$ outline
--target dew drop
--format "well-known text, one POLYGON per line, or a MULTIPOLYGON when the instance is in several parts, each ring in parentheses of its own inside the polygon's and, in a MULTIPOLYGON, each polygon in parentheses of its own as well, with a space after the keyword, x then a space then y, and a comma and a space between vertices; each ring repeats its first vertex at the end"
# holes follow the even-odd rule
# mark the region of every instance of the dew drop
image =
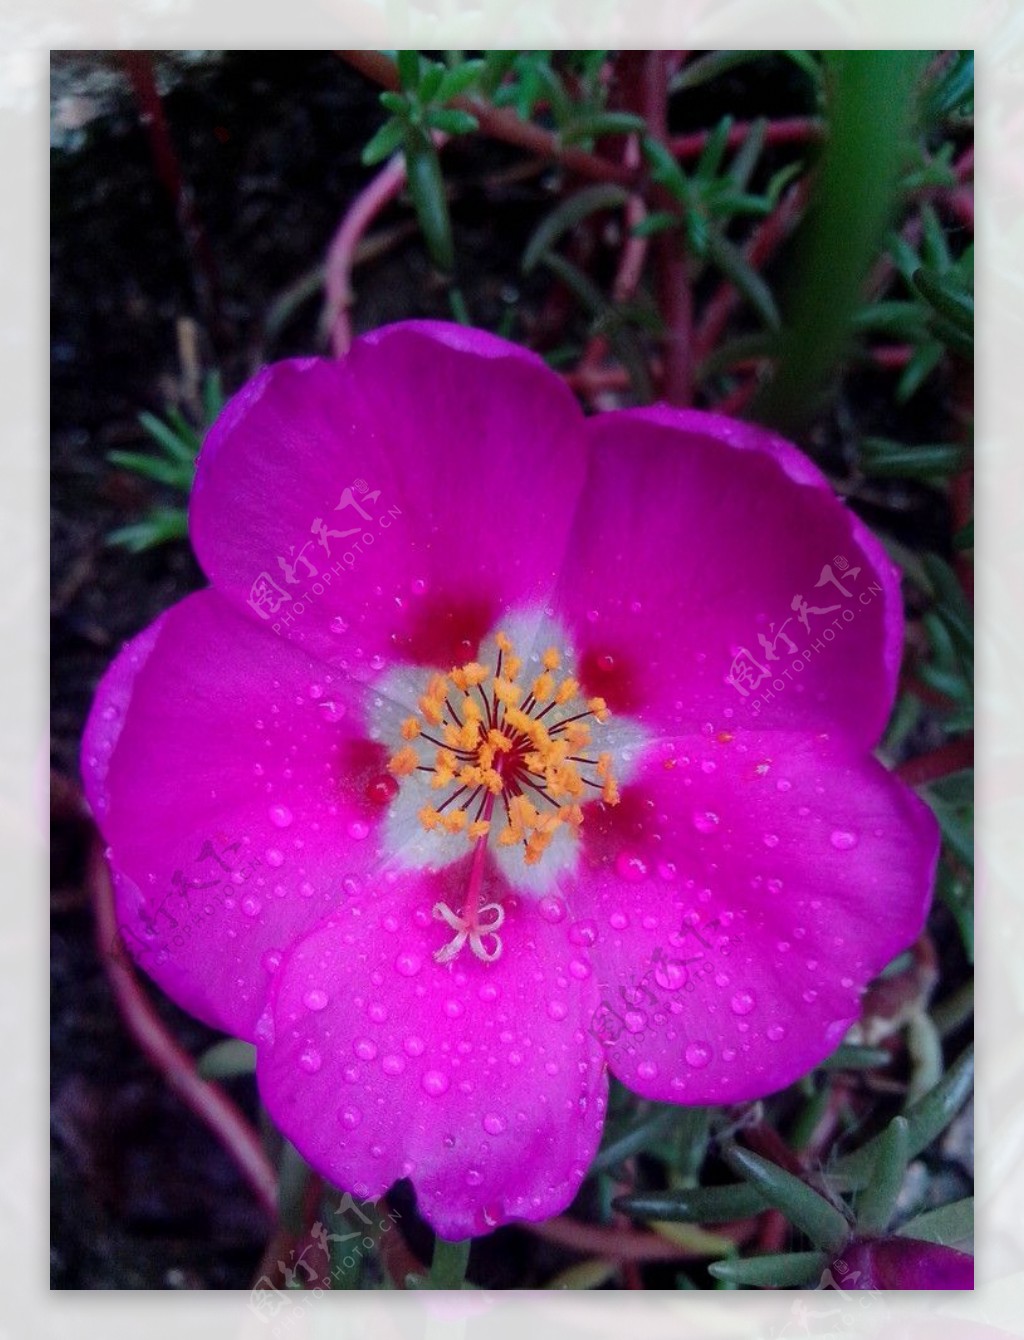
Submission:
POLYGON ((606 654, 598 657, 596 663, 599 670, 604 673, 609 673, 615 668, 615 661, 613 656, 606 654))
MULTIPOLYGON (((366 798, 375 805, 387 805, 399 791, 399 784, 393 776, 387 774, 383 774, 369 781, 365 789, 366 798)), ((357 825, 350 826, 350 834, 354 837, 359 836, 351 830, 357 825)), ((362 836, 366 836, 365 832, 362 836)))
POLYGON ((711 811, 695 811, 692 816, 693 826, 700 832, 704 834, 709 834, 715 832, 718 827, 720 821, 718 815, 711 811))
POLYGON ((308 1010, 316 1012, 325 1009, 329 1001, 327 993, 320 989, 312 989, 303 996, 303 1003, 308 1010))
POLYGON ((478 993, 478 998, 485 1003, 490 1003, 496 1000, 499 995, 499 990, 493 983, 487 982, 480 986, 478 993))
POLYGON ((837 850, 842 851, 846 851, 851 849, 857 845, 858 837, 856 833, 846 830, 837 830, 832 831, 830 838, 831 845, 837 850))
POLYGON ((362 1119, 362 1114, 359 1108, 353 1107, 347 1107, 338 1115, 342 1126, 349 1130, 355 1129, 360 1123, 362 1119))
POLYGON ((447 1075, 438 1070, 427 1070, 421 1078, 421 1086, 428 1095, 435 1097, 443 1095, 450 1088, 450 1081, 447 1075))
POLYGON ((648 865, 639 855, 627 852, 620 852, 616 859, 615 868, 618 875, 626 883, 634 884, 642 882, 648 876, 648 865))
POLYGON ((599 612, 595 609, 587 611, 586 617, 589 623, 596 623, 599 617, 599 612))
POLYGON ((274 868, 278 868, 283 865, 285 858, 283 853, 279 849, 273 848, 265 850, 265 858, 268 864, 274 868))
POLYGON ((447 1017, 451 1019, 459 1018, 464 1012, 464 1007, 461 1001, 454 998, 449 998, 444 1005, 444 1012, 447 1017))
POLYGON ((767 833, 763 835, 763 841, 765 846, 772 849, 778 846, 779 838, 777 834, 771 833, 767 833))
POLYGON ((623 1017, 623 1022, 626 1028, 630 1033, 637 1034, 643 1032, 646 1025, 646 1017, 641 1011, 627 1011, 623 1017))
POLYGON ((563 920, 566 910, 564 902, 559 898, 552 896, 546 896, 538 903, 538 909, 542 917, 551 924, 557 924, 563 920))
POLYGON ((623 930, 629 925, 628 918, 623 912, 613 912, 609 918, 609 922, 613 929, 618 930, 623 930))
POLYGON ((374 1059, 377 1055, 378 1049, 375 1043, 370 1038, 360 1038, 355 1041, 353 1045, 353 1050, 358 1058, 369 1061, 374 1059))
POLYGON ((695 1042, 688 1045, 684 1054, 687 1064, 696 1069, 704 1068, 711 1061, 712 1051, 709 1045, 703 1042, 695 1042))
POLYGON ((671 882, 677 877, 677 868, 675 864, 671 862, 659 862, 657 868, 657 872, 662 881, 671 882))
POLYGON ((649 1080, 653 1079, 657 1076, 658 1070, 657 1065, 649 1061, 643 1061, 637 1067, 637 1074, 642 1079, 649 1080))
POLYGON ((483 1181, 483 1174, 478 1168, 469 1168, 465 1175, 465 1180, 467 1185, 473 1187, 479 1186, 483 1181))
POLYGON ((592 920, 581 920, 573 924, 569 930, 568 937, 573 944, 585 947, 593 945, 597 938, 597 926, 592 920))
POLYGON ((817 998, 818 992, 812 989, 807 989, 802 994, 802 998, 806 1004, 812 1004, 817 998))
POLYGON ((403 1048, 407 1055, 411 1057, 418 1057, 425 1051, 425 1042, 417 1035, 408 1035, 403 1042, 403 1048))
POLYGON ((349 626, 345 620, 339 616, 337 616, 331 619, 329 627, 331 632, 338 635, 345 633, 349 626))
POLYGON ((353 820, 348 827, 348 833, 351 838, 359 841, 364 840, 370 833, 369 825, 360 820, 353 820))
POLYGON ((416 578, 410 584, 410 589, 413 595, 422 596, 428 590, 428 585, 425 579, 421 578, 416 578))
POLYGON ((270 807, 269 814, 270 821, 278 828, 284 829, 290 826, 293 822, 294 817, 290 809, 282 805, 275 805, 270 807))
POLYGON ((547 1004, 547 1012, 550 1018, 557 1021, 564 1019, 568 1013, 568 1009, 566 1005, 562 1000, 554 999, 547 1004))
POLYGON ((742 1016, 750 1013, 755 1007, 755 999, 752 993, 748 991, 740 991, 733 996, 730 1002, 730 1007, 733 1013, 742 1016))
POLYGON ((371 1020, 378 1023, 384 1022, 388 1016, 388 1012, 386 1006, 380 1002, 373 1002, 368 1008, 367 1013, 371 1020))
POLYGON ((771 1042, 780 1042, 785 1035, 785 1028, 780 1025, 772 1025, 766 1031, 766 1035, 771 1042))
POLYGON ((268 973, 272 974, 276 972, 280 966, 282 959, 282 953, 277 950, 268 950, 262 955, 261 960, 262 965, 268 973))
POLYGON ((389 1075, 394 1076, 403 1072, 405 1068, 405 1062, 404 1058, 396 1054, 389 1054, 384 1056, 381 1064, 383 1072, 389 1075))
POLYGON ((299 1065, 306 1073, 313 1074, 320 1070, 322 1063, 322 1058, 319 1051, 311 1045, 304 1049, 299 1058, 299 1065))
POLYGON ((578 980, 586 980, 591 974, 591 965, 584 960, 579 958, 573 958, 568 965, 568 970, 571 976, 578 980))
POLYGON ((504 1132, 507 1127, 507 1121, 497 1113, 488 1113, 483 1119, 483 1127, 486 1132, 491 1135, 498 1135, 504 1132))
POLYGON ((249 918, 256 918, 262 909, 262 904, 259 898, 249 893, 242 899, 240 904, 242 912, 249 918))
POLYGON ((399 953, 394 960, 395 970, 401 975, 407 977, 413 977, 419 972, 422 966, 422 960, 420 956, 412 951, 407 950, 399 953))

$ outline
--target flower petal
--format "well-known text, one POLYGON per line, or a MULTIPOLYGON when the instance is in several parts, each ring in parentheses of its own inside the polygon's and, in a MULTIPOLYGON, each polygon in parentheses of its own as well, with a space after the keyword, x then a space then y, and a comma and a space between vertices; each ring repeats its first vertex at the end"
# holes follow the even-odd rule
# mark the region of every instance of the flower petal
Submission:
POLYGON ((371 903, 344 909, 308 935, 286 959, 274 982, 271 1025, 259 1047, 258 1076, 263 1100, 280 1128, 318 1172, 358 1198, 376 1197, 403 1175, 415 1183, 420 1211, 442 1237, 460 1239, 484 1233, 509 1219, 542 1219, 562 1211, 573 1197, 597 1148, 606 1104, 607 1082, 601 1047, 581 1029, 596 1003, 591 981, 570 972, 571 944, 532 901, 511 899, 497 880, 490 887, 504 899, 503 952, 492 964, 477 960, 466 946, 451 964, 437 963, 432 955, 453 937, 452 927, 431 914, 436 903, 460 906, 466 873, 453 866, 434 876, 405 873, 399 886, 379 885, 371 903))
POLYGON ((284 948, 352 893, 380 856, 380 822, 395 786, 385 771, 386 750, 365 740, 360 699, 366 693, 240 615, 215 591, 203 591, 178 604, 123 650, 99 687, 86 733, 83 760, 87 792, 105 836, 116 881, 121 931, 133 954, 174 999, 207 1022, 250 1039, 265 1004, 271 974, 284 948))
POLYGON ((869 746, 879 737, 893 700, 902 644, 902 609, 897 571, 865 526, 839 502, 825 477, 793 447, 761 429, 708 413, 661 408, 603 414, 588 422, 589 470, 554 605, 578 637, 585 688, 606 698, 613 711, 633 712, 666 734, 698 728, 705 721, 794 729, 840 728, 869 746))
POLYGON ((701 735, 652 745, 643 772, 615 810, 605 811, 584 832, 584 870, 566 895, 596 943, 602 1003, 592 1029, 608 1043, 609 1065, 622 1081, 649 1098, 692 1103, 729 1103, 762 1096, 785 1086, 832 1052, 858 1014, 858 993, 923 928, 938 851, 938 827, 929 809, 876 761, 822 737, 746 732, 726 740, 701 735))
POLYGON ((200 459, 190 516, 192 542, 210 581, 253 617, 315 655, 366 681, 395 660, 447 668, 474 655, 480 638, 509 607, 546 601, 559 568, 584 470, 581 414, 568 388, 537 357, 493 337, 440 323, 416 322, 391 326, 356 341, 345 360, 297 359, 268 367, 233 399, 207 437, 200 459))

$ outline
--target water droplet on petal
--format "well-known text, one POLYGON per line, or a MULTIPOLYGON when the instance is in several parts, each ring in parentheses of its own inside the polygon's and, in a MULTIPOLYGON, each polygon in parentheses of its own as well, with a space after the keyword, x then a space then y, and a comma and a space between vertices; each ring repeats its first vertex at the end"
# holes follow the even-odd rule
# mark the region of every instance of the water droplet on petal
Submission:
POLYGON ((711 1060, 712 1052, 711 1047, 705 1042, 695 1042, 688 1045, 684 1054, 687 1064, 698 1069, 705 1067, 711 1060))
POLYGON ((345 633, 348 629, 348 624, 343 618, 337 616, 331 619, 329 627, 331 632, 337 635, 345 633))
POLYGON ((360 841, 364 839, 369 835, 370 829, 368 824, 361 820, 353 820, 348 827, 348 833, 351 838, 355 840, 360 841))
POLYGON ((376 1057, 378 1049, 375 1043, 370 1038, 360 1038, 355 1041, 353 1045, 353 1049, 355 1053, 360 1059, 369 1061, 376 1057))
POLYGON ((656 1077, 658 1072, 657 1065, 649 1061, 643 1061, 637 1067, 637 1074, 641 1079, 650 1080, 656 1077))
POLYGON ((265 858, 268 864, 274 868, 278 868, 283 865, 285 859, 284 854, 278 849, 273 848, 265 850, 265 858))
MULTIPOLYGON (((383 774, 371 780, 366 786, 365 793, 368 800, 375 805, 387 805, 399 791, 399 785, 396 779, 388 774, 383 774)), ((350 834, 354 837, 359 836, 351 830, 354 825, 350 829, 350 834)))
POLYGON ((538 903, 538 909, 542 917, 550 923, 557 924, 563 920, 566 910, 564 902, 559 898, 552 896, 546 896, 538 903))
POLYGON ((852 849, 858 843, 858 837, 856 833, 846 830, 837 830, 832 831, 830 837, 831 844, 836 850, 845 851, 852 849))
POLYGON ((499 1115, 494 1113, 490 1113, 484 1116, 482 1125, 489 1135, 499 1135, 506 1129, 507 1123, 505 1119, 499 1115))
POLYGON ((692 821, 695 828, 700 832, 704 834, 709 834, 716 831, 720 821, 718 815, 711 811, 696 811, 692 816, 692 821))
POLYGON ((634 884, 642 882, 648 876, 648 866, 642 857, 633 853, 625 852, 620 852, 616 859, 615 866, 616 872, 624 882, 634 884))
POLYGON ((444 1005, 444 1012, 447 1017, 452 1019, 459 1018, 464 1012, 464 1006, 461 1001, 454 998, 449 998, 444 1005))
POLYGON ((284 829, 290 826, 293 822, 294 817, 291 810, 285 806, 281 805, 270 806, 269 817, 271 821, 276 827, 284 829))
POLYGON ((428 1095, 437 1097, 444 1094, 450 1086, 450 1081, 447 1075, 438 1070, 427 1070, 421 1078, 421 1086, 428 1095))
POLYGON ((409 1057, 416 1057, 422 1054, 425 1049, 425 1043, 418 1035, 408 1035, 403 1042, 403 1048, 409 1057))
POLYGON ((312 989, 307 992, 303 998, 303 1002, 306 1008, 312 1011, 320 1011, 326 1008, 329 1000, 327 993, 319 989, 312 989))
POLYGON ((351 1130, 356 1128, 360 1124, 362 1117, 360 1109, 353 1107, 346 1107, 339 1115, 340 1123, 347 1129, 351 1130))
POLYGON ((547 1012, 549 1016, 556 1021, 564 1019, 567 1015, 568 1009, 566 1005, 562 1000, 554 999, 547 1004, 547 1012))
POLYGON ((752 993, 747 991, 740 991, 733 996, 730 1002, 730 1007, 735 1014, 743 1016, 750 1013, 755 1007, 755 999, 752 993))
POLYGON ((676 991, 685 986, 688 976, 687 968, 683 963, 673 960, 660 959, 654 968, 654 977, 659 986, 668 991, 676 991))
POLYGON ((322 1063, 322 1058, 318 1050, 311 1046, 307 1046, 300 1055, 299 1060, 299 1065, 306 1073, 313 1074, 320 1070, 322 1063))
POLYGON ((406 977, 414 976, 421 970, 422 960, 420 956, 412 951, 407 950, 398 954, 394 961, 394 967, 399 974, 406 977))
POLYGON ((781 1041, 785 1034, 785 1028, 780 1025, 773 1025, 766 1030, 766 1035, 770 1041, 775 1042, 781 1041))
POLYGON ((262 908, 262 904, 259 898, 251 894, 247 894, 242 900, 240 905, 243 912, 247 917, 254 918, 259 915, 262 908))
POLYGON ((405 1068, 405 1062, 404 1058, 396 1054, 387 1054, 383 1059, 381 1064, 384 1073, 392 1076, 397 1075, 403 1072, 405 1068))
POLYGON ((590 946, 594 944, 597 938, 597 926, 592 920, 581 920, 573 924, 569 931, 569 938, 572 943, 579 946, 590 946))
POLYGON ((413 595, 420 596, 424 594, 427 590, 427 583, 425 579, 421 578, 416 578, 410 584, 410 589, 413 595))
POLYGON ((274 974, 280 966, 282 959, 282 953, 277 950, 268 950, 261 956, 261 963, 268 973, 274 974))
POLYGON ((763 835, 763 841, 765 846, 771 849, 776 847, 779 842, 779 838, 777 834, 771 833, 767 833, 763 835))
POLYGON ((466 1184, 472 1187, 479 1186, 483 1180, 483 1174, 478 1168, 469 1168, 466 1173, 465 1178, 466 1184))

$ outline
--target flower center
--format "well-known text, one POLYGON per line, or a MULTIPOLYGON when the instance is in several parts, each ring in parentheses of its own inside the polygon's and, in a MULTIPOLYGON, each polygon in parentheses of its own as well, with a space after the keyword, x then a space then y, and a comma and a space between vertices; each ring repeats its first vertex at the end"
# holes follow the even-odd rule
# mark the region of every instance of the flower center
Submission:
POLYGON ((417 810, 418 823, 431 834, 452 836, 476 846, 465 906, 459 916, 442 903, 434 907, 435 916, 456 932, 454 938, 435 957, 449 963, 466 944, 478 958, 491 962, 501 954, 500 926, 505 914, 497 903, 479 907, 485 842, 492 832, 501 848, 519 848, 528 867, 539 862, 560 828, 575 838, 583 821, 583 804, 594 798, 614 806, 620 801, 610 753, 596 751, 591 735, 610 715, 603 697, 584 698, 578 681, 562 670, 564 655, 552 646, 541 657, 541 670, 531 681, 523 678, 523 663, 505 632, 494 637, 496 652, 493 668, 476 661, 431 676, 418 702, 419 714, 401 722, 402 744, 388 761, 389 772, 400 781, 421 773, 438 800, 417 810))

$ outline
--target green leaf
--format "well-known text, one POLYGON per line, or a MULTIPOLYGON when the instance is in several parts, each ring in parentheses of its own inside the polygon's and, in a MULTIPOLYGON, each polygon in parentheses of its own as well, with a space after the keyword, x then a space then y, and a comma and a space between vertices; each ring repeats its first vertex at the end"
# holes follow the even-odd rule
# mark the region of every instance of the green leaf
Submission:
POLYGON ((953 474, 962 466, 964 455, 963 448, 955 444, 909 445, 883 438, 869 437, 861 441, 861 468, 865 474, 874 477, 916 478, 929 479, 953 474))
POLYGON ((620 1269, 619 1262, 607 1258, 599 1257, 585 1260, 568 1267, 542 1286, 546 1290, 582 1290, 599 1288, 609 1281, 620 1269))
POLYGON ((191 436, 187 440, 176 430, 151 413, 144 412, 139 414, 138 420, 143 429, 174 459, 190 466, 194 465, 198 447, 198 441, 193 446, 194 431, 190 429, 191 436))
POLYGON ((709 1273, 719 1280, 738 1286, 791 1289, 809 1285, 827 1267, 828 1257, 822 1251, 764 1255, 744 1259, 738 1258, 713 1262, 708 1265, 709 1273))
POLYGON ((940 275, 948 271, 953 263, 945 232, 933 207, 926 202, 921 208, 922 233, 921 254, 925 263, 940 275))
POLYGON ((107 537, 107 545, 125 548, 134 553, 139 553, 167 542, 187 538, 188 532, 187 512, 183 509, 154 509, 145 520, 113 531, 107 537))
POLYGON ((713 229, 708 233, 708 252, 715 263, 751 304, 769 329, 778 330, 781 324, 779 313, 770 289, 762 277, 747 261, 740 250, 717 230, 713 229))
POLYGON ((675 74, 670 82, 670 92, 674 93, 698 87, 742 65, 770 54, 766 51, 754 50, 729 50, 712 52, 694 59, 675 74))
POLYGON ((892 1061, 891 1053, 882 1048, 845 1044, 841 1044, 836 1051, 819 1064, 819 1069, 830 1070, 872 1069, 890 1065, 892 1061))
POLYGON ((425 116, 425 120, 428 125, 447 134, 456 136, 471 133, 479 128, 479 123, 476 117, 470 113, 459 109, 449 108, 435 108, 428 111, 425 116))
POLYGON ((174 434, 179 439, 180 453, 175 453, 176 458, 184 462, 194 463, 196 457, 201 447, 201 436, 177 406, 169 406, 166 411, 166 419, 174 434))
POLYGON ((754 1185, 743 1182, 723 1186, 690 1188, 660 1193, 644 1193, 616 1198, 614 1208, 639 1220, 653 1219, 674 1222, 722 1223, 760 1213, 767 1207, 768 1201, 754 1185))
POLYGON ((969 114, 973 109, 974 77, 974 51, 959 51, 949 68, 943 71, 925 98, 925 115, 930 120, 942 119, 954 113, 969 114))
POLYGON ((641 141, 641 150, 651 169, 652 179, 666 188, 677 200, 688 204, 693 194, 685 173, 666 146, 646 134, 641 141))
POLYGON ((974 546, 974 519, 972 518, 958 531, 954 537, 954 546, 957 550, 966 551, 973 550, 974 546))
POLYGON ((633 235, 639 237, 650 237, 673 228, 680 228, 682 220, 679 215, 668 211, 656 211, 647 215, 633 226, 632 231, 633 235))
POLYGON ((766 118, 760 117, 753 122, 747 135, 734 156, 728 172, 728 178, 738 190, 744 190, 747 185, 762 151, 768 122, 766 118))
POLYGON ((729 115, 725 115, 708 137, 693 172, 693 177, 696 182, 704 186, 710 183, 718 173, 727 147, 728 139, 734 119, 729 115))
POLYGON ((413 90, 418 88, 420 81, 421 58, 419 52, 412 50, 402 50, 397 53, 397 68, 401 84, 405 89, 413 90))
POLYGON ((943 274, 921 266, 912 273, 911 280, 914 287, 934 310, 949 321, 963 335, 973 338, 974 324, 974 297, 959 280, 959 276, 955 277, 949 273, 943 274))
POLYGON ((543 219, 531 237, 524 254, 521 267, 524 273, 531 271, 546 252, 550 251, 558 239, 592 214, 598 211, 622 207, 629 200, 629 195, 622 187, 612 184, 597 184, 584 188, 570 196, 543 219))
POLYGON ((677 1119, 678 1113, 674 1108, 660 1108, 652 1114, 646 1115, 602 1148, 591 1165, 590 1172, 597 1173, 616 1167, 629 1157, 644 1149, 650 1141, 668 1131, 677 1119))
POLYGON ((973 612, 954 570, 937 554, 927 553, 922 556, 922 563, 935 598, 935 608, 945 624, 952 638, 966 679, 970 682, 973 677, 973 612))
POLYGON ((647 124, 642 117, 630 113, 609 111, 593 111, 572 116, 561 128, 559 133, 562 144, 567 145, 607 135, 622 135, 642 132, 647 124))
POLYGON ((464 1284, 473 1239, 452 1242, 436 1237, 430 1271, 428 1287, 434 1290, 461 1290, 464 1284))
POLYGON ((110 451, 106 457, 111 463, 158 482, 188 492, 191 486, 194 466, 190 464, 186 466, 151 455, 121 451, 110 451))
POLYGON ((201 1077, 208 1080, 229 1078, 254 1073, 256 1064, 256 1050, 254 1046, 240 1039, 228 1038, 214 1044, 201 1055, 197 1062, 197 1070, 201 1077))
POLYGON ((411 114, 412 108, 408 98, 402 94, 390 91, 384 91, 379 96, 379 101, 383 107, 401 120, 407 121, 411 114))
POLYGON ((217 370, 209 372, 205 380, 202 393, 203 401, 204 425, 209 428, 223 409, 225 403, 220 374, 217 370))
MULTIPOLYGON (((446 102, 463 94, 482 77, 487 69, 487 61, 480 59, 466 61, 445 72, 437 91, 436 97, 439 102, 446 102)), ((503 53, 491 53, 499 55, 503 53)))
POLYGON ((282 1227, 291 1233, 300 1234, 304 1227, 304 1202, 312 1171, 296 1148, 286 1139, 283 1144, 278 1171, 277 1199, 278 1203, 278 1218, 282 1227))
POLYGON ((897 1235, 947 1246, 953 1246, 970 1240, 974 1233, 974 1197, 969 1197, 921 1214, 895 1230, 897 1235))
MULTIPOLYGON (((932 1143, 945 1129, 969 1097, 973 1086, 974 1063, 973 1046, 965 1049, 934 1088, 904 1113, 908 1123, 908 1157, 913 1158, 932 1143)), ((882 1138, 880 1134, 868 1141, 859 1149, 839 1159, 830 1171, 830 1180, 840 1189, 856 1189, 865 1186, 874 1168, 882 1138)))
POLYGON ((753 1184, 765 1198, 822 1250, 835 1252, 839 1250, 850 1234, 850 1227, 844 1215, 804 1182, 780 1167, 750 1150, 734 1145, 725 1145, 722 1154, 729 1165, 753 1184))
POLYGON ((441 271, 450 273, 454 266, 454 251, 446 193, 437 152, 431 140, 421 132, 409 129, 405 137, 404 148, 409 192, 432 259, 441 271))
POLYGON ((420 78, 417 90, 418 96, 422 104, 429 104, 438 96, 445 74, 445 68, 437 62, 425 61, 423 72, 420 78))
POLYGON ((858 1231, 867 1234, 880 1234, 887 1228, 894 1212, 909 1160, 909 1125, 905 1117, 896 1116, 881 1135, 870 1181, 858 1199, 856 1207, 858 1231))
POLYGON ((362 163, 367 166, 372 166, 391 156, 401 147, 405 133, 405 124, 400 118, 391 118, 382 125, 363 149, 361 156, 362 163))
POLYGON ((917 349, 904 370, 896 389, 896 399, 901 403, 909 401, 938 365, 942 358, 944 351, 942 344, 937 341, 928 341, 917 349))

